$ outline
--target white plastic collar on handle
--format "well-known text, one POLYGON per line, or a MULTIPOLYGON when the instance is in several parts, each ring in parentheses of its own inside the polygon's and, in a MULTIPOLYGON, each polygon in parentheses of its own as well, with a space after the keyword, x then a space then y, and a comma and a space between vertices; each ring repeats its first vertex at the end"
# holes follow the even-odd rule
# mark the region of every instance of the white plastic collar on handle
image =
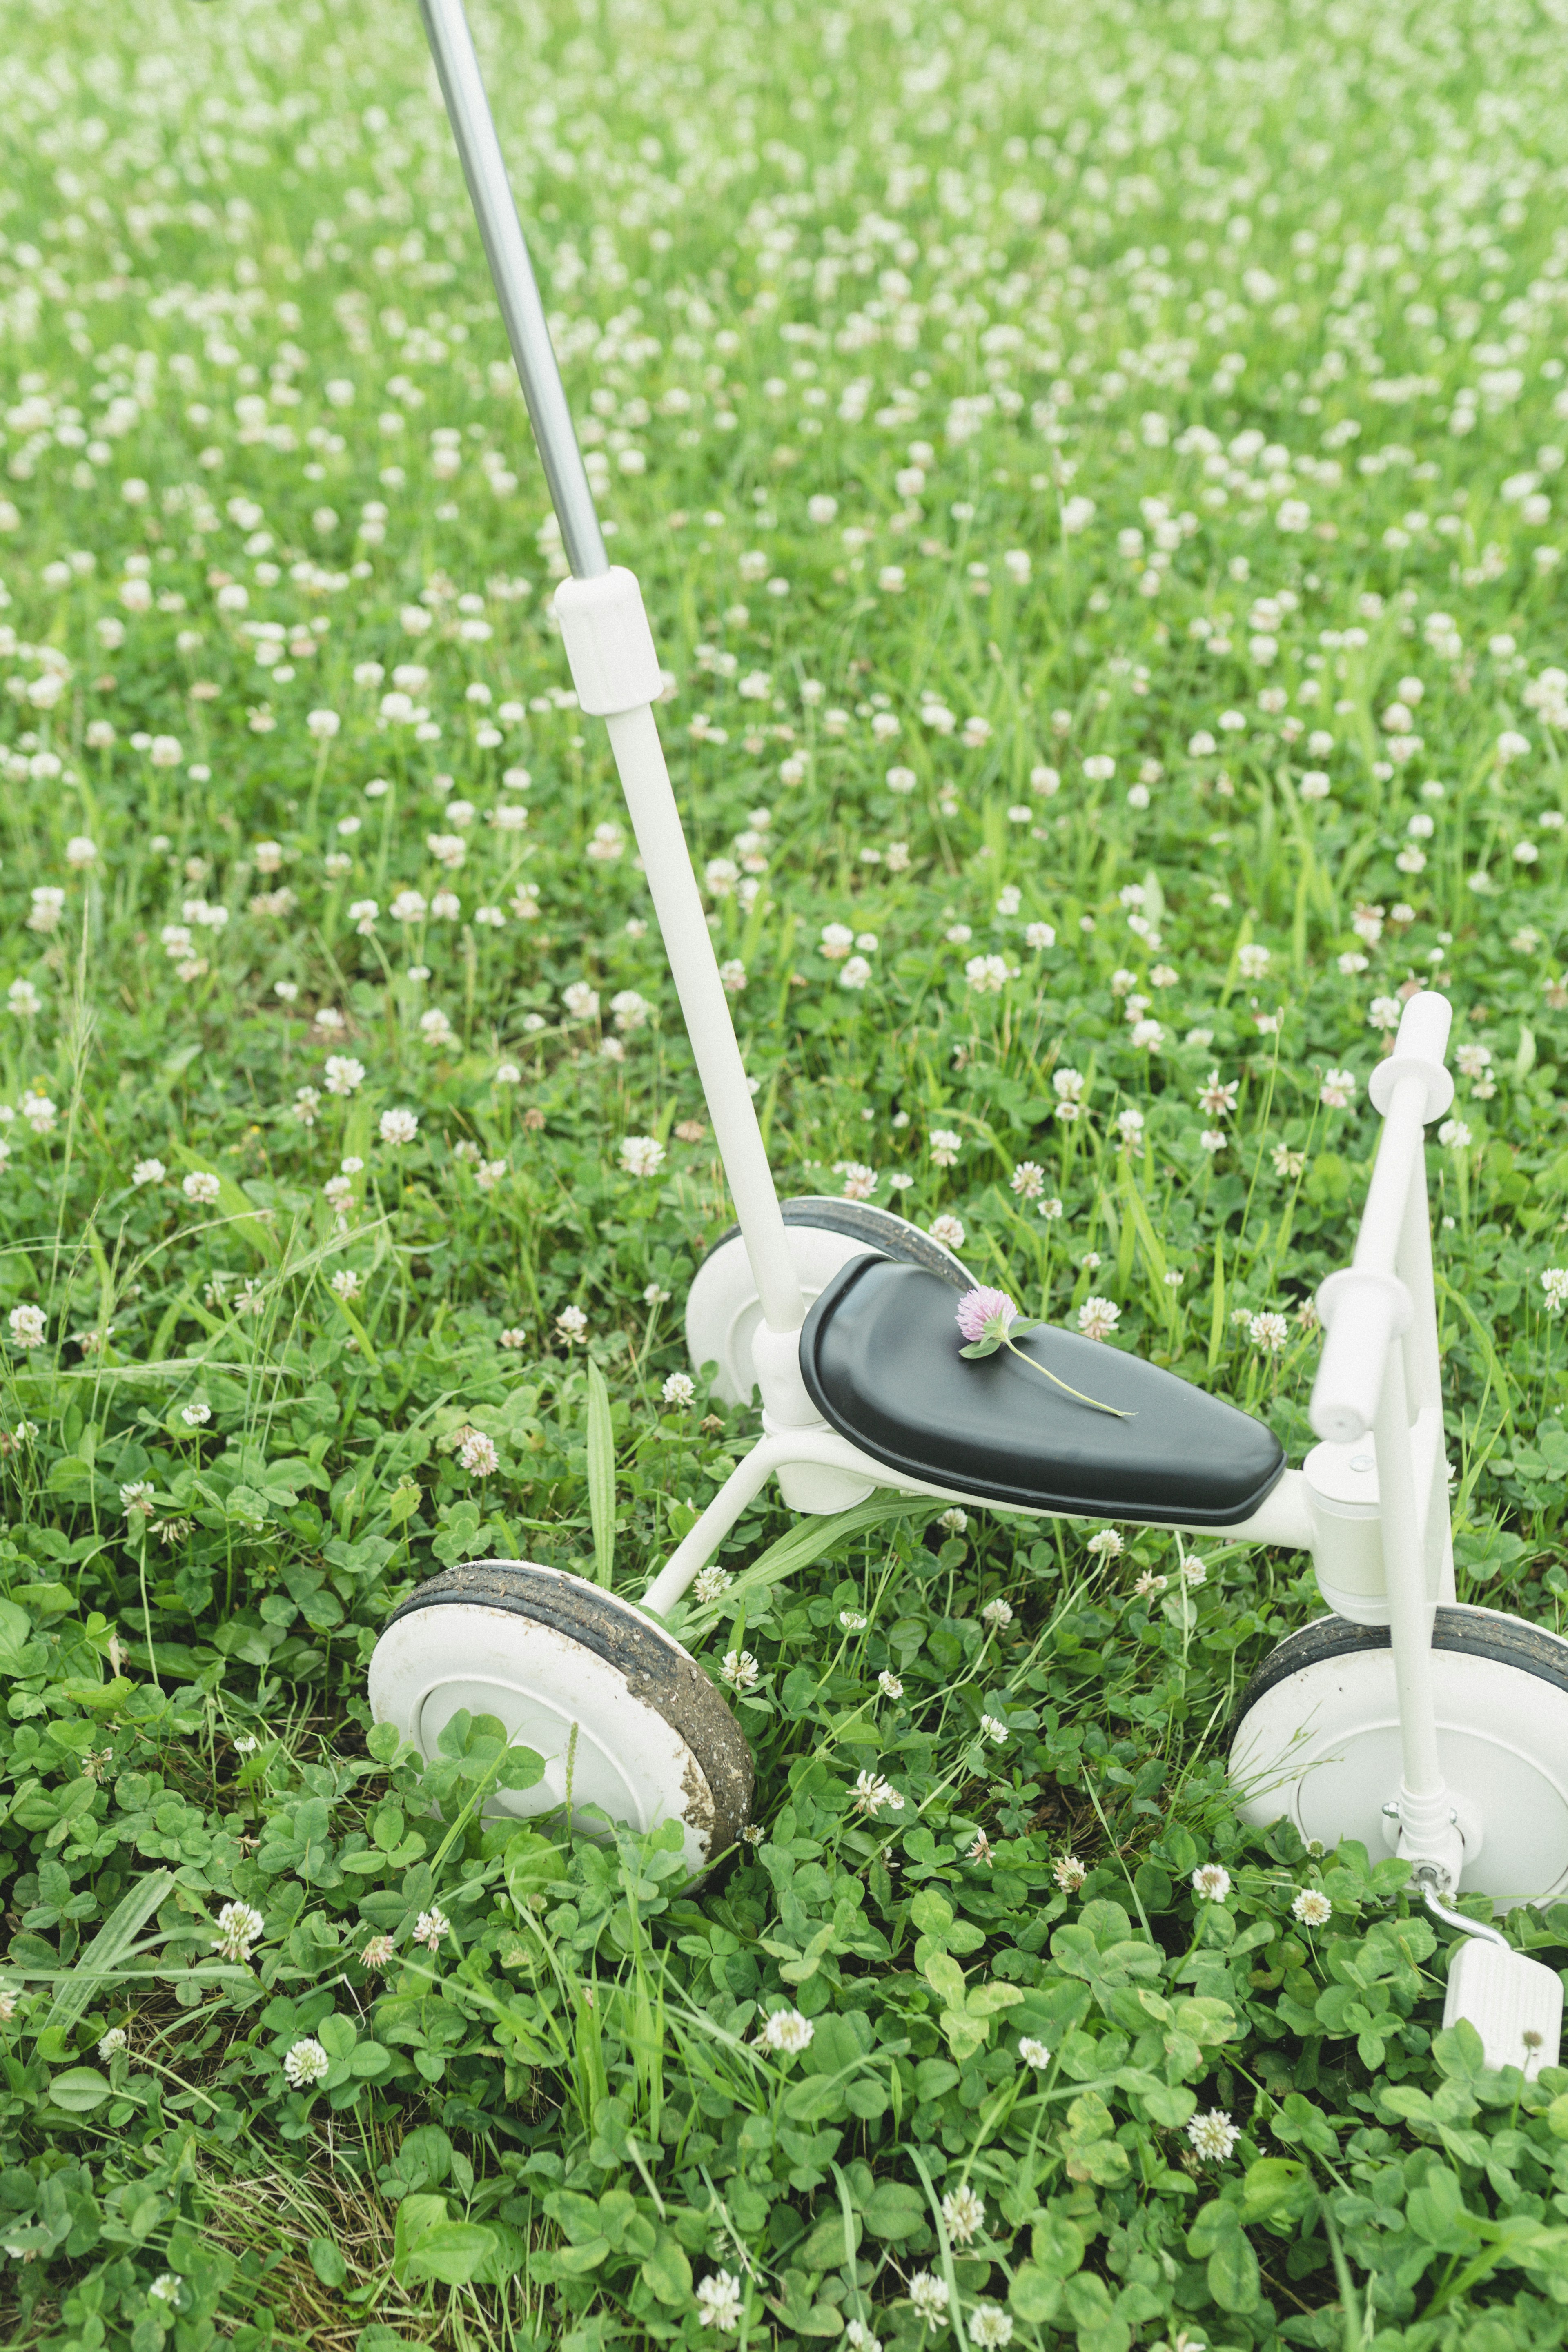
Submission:
POLYGON ((1447 998, 1433 992, 1422 992, 1406 1002, 1392 1055, 1378 1064, 1369 1079, 1368 1093, 1376 1110, 1386 1117, 1401 1079, 1417 1074, 1425 1082, 1426 1100, 1422 1115, 1426 1125, 1444 1116, 1452 1104, 1455 1089, 1453 1077, 1444 1065, 1453 1011, 1447 998))
POLYGON ((616 566, 595 577, 566 579, 555 589, 554 606, 580 706, 587 715, 608 719, 658 702, 664 685, 638 582, 627 568, 616 566))

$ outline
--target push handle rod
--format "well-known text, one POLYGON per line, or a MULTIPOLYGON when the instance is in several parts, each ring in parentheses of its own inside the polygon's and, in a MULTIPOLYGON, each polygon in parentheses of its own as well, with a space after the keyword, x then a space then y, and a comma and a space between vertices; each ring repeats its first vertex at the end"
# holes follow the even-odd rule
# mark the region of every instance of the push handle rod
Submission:
POLYGON ((461 0, 419 0, 424 25, 519 374, 568 562, 576 578, 596 578, 610 569, 602 530, 586 475, 536 281, 519 218, 461 0))
POLYGON ((786 1333, 799 1330, 805 1306, 651 708, 662 693, 662 679, 638 586, 629 571, 611 568, 461 0, 419 0, 422 16, 574 579, 560 584, 554 604, 583 711, 605 719, 767 1327, 786 1333))

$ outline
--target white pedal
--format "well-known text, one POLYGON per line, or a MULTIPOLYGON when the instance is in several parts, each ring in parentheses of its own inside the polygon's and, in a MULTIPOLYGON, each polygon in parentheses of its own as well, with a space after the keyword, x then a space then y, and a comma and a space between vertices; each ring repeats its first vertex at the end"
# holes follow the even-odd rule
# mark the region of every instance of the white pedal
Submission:
POLYGON ((1449 2029, 1462 2019, 1472 2024, 1482 2039, 1485 2064, 1491 2069, 1518 2065, 1528 2079, 1559 2062, 1564 1991, 1557 1972, 1517 1952, 1478 1937, 1466 1939, 1455 1954, 1449 1970, 1443 2025, 1449 2029))

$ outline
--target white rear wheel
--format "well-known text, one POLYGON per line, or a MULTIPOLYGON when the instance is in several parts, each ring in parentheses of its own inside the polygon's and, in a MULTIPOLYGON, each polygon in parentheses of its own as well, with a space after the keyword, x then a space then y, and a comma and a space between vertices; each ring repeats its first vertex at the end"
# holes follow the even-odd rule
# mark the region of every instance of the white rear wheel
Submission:
POLYGON ((645 1833, 667 1820, 680 1822, 688 1870, 697 1879, 735 1843, 747 1820, 754 1777, 745 1738, 717 1691, 681 1645, 626 1602, 580 1578, 532 1563, 492 1561, 454 1568, 427 1580, 394 1613, 373 1654, 367 1681, 374 1716, 396 1727, 427 1759, 437 1755, 440 1733, 459 1710, 500 1718, 512 1742, 544 1759, 544 1779, 528 1790, 497 1790, 483 1809, 490 1819, 550 1819, 579 1833, 604 1836, 608 1823, 625 1823, 645 1833))
MULTIPOLYGON (((1441 1762, 1467 1843, 1461 1891, 1488 1894, 1500 1904, 1551 1901, 1568 1892, 1568 1641, 1500 1612, 1468 1606, 1436 1610, 1432 1660, 1441 1762)), ((1328 1617, 1300 1630, 1271 1653, 1244 1695, 1235 1721, 1229 1768, 1243 1820, 1263 1828, 1287 1816, 1303 1838, 1331 1848, 1344 1839, 1358 1840, 1375 1862, 1393 1850, 1397 1832, 1382 1809, 1396 1798, 1402 1775, 1393 1660, 1387 1630, 1328 1617)))
MULTIPOLYGON (((807 1309, 851 1258, 870 1254, 924 1265, 961 1290, 972 1287, 972 1279, 953 1254, 896 1213, 871 1204, 807 1195, 782 1204, 792 1253, 807 1309)), ((755 1385, 751 1344, 763 1320, 761 1305, 738 1226, 721 1237, 704 1258, 688 1296, 685 1333, 693 1370, 715 1361, 720 1368, 714 1391, 729 1405, 749 1401, 755 1385)))

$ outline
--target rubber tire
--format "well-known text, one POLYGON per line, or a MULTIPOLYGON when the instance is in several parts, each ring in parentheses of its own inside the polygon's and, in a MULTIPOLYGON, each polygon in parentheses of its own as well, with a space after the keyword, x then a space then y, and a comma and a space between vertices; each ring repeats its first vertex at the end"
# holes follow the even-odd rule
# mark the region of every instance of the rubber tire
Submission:
MULTIPOLYGON (((824 1196, 800 1196, 780 1204, 807 1308, 852 1258, 868 1253, 922 1266, 960 1292, 973 1286, 973 1278, 952 1252, 895 1213, 872 1204, 824 1196)), ((752 1339, 761 1322, 761 1308, 738 1224, 730 1226, 707 1253, 688 1296, 685 1322, 689 1355, 694 1372, 713 1360, 721 1367, 714 1391, 728 1405, 748 1402, 752 1394, 752 1339)))
MULTIPOLYGON (((1458 1605, 1436 1611, 1433 1641, 1440 1754, 1458 1799, 1479 1810, 1483 1840, 1461 1878, 1461 1891, 1489 1894, 1500 1904, 1551 1901, 1568 1892, 1568 1640, 1500 1612, 1458 1605)), ((1395 1797, 1401 1778, 1389 1630, 1329 1616, 1290 1635, 1265 1658, 1242 1695, 1227 1738, 1241 1818, 1260 1828, 1289 1815, 1302 1836, 1331 1847, 1343 1838, 1359 1839, 1375 1862, 1391 1850, 1381 1806, 1395 1797)))
MULTIPOLYGON (((500 1717, 512 1735, 548 1758, 552 1780, 562 1780, 562 1731, 551 1738, 550 1713, 563 1706, 563 1682, 570 1679, 589 1719, 579 1732, 577 1787, 616 1816, 611 1790, 617 1780, 634 1795, 623 1811, 644 1832, 661 1819, 679 1819, 693 1882, 735 1844, 748 1819, 755 1776, 745 1736, 719 1693, 680 1643, 628 1603, 581 1578, 531 1562, 492 1560, 455 1566, 427 1580, 390 1615, 370 1664, 372 1713, 431 1753, 440 1729, 458 1704, 500 1717), (602 1798, 593 1795, 593 1746, 609 1754, 616 1769, 600 1773, 602 1798), (438 1694, 444 1685, 457 1694, 443 1715, 438 1694)), ((486 1813, 523 1820, 554 1801, 547 1789, 492 1801, 486 1813)), ((595 1822, 577 1817, 575 1828, 592 1831, 595 1822)))

